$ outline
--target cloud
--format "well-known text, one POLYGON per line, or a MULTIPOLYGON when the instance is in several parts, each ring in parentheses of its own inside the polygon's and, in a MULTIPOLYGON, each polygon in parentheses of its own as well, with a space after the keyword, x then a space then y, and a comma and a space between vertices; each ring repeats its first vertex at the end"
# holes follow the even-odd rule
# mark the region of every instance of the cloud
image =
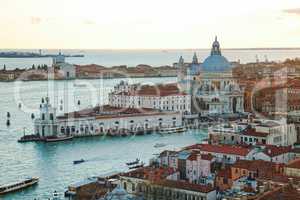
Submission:
POLYGON ((30 17, 30 23, 34 25, 40 24, 42 22, 42 18, 38 17, 30 17))
POLYGON ((292 8, 294 9, 289 9, 283 10, 285 13, 292 14, 300 15, 300 8, 292 8))

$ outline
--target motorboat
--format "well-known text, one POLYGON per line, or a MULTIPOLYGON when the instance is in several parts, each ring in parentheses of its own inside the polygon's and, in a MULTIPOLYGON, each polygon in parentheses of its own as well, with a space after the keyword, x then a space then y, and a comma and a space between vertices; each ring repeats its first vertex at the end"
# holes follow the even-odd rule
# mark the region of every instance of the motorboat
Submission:
POLYGON ((126 163, 126 165, 128 165, 129 166, 138 164, 140 161, 137 157, 137 159, 135 161, 126 163))
POLYGON ((154 145, 155 148, 159 148, 164 147, 167 145, 163 143, 158 143, 154 145))
POLYGON ((139 164, 129 167, 129 169, 135 169, 144 167, 144 163, 142 162, 143 163, 139 164))
POLYGON ((166 134, 177 133, 181 133, 186 131, 186 128, 182 126, 183 127, 177 127, 163 128, 159 130, 159 133, 162 134, 166 134))
POLYGON ((85 160, 83 159, 79 159, 81 160, 75 160, 74 159, 73 164, 79 164, 85 162, 85 160))
POLYGON ((34 185, 38 183, 39 179, 38 177, 31 177, 33 178, 28 178, 19 182, 7 184, 5 185, 0 185, 0 195, 3 194, 5 194, 22 189, 34 185))

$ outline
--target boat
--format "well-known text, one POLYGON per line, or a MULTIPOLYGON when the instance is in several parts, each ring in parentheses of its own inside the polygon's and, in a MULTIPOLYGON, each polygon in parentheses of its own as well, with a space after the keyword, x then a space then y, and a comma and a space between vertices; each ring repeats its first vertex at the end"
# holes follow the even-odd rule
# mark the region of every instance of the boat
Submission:
POLYGON ((22 181, 18 182, 5 185, 0 185, 0 195, 3 194, 5 194, 22 189, 36 184, 38 183, 39 179, 38 177, 31 177, 33 178, 28 178, 22 181))
POLYGON ((87 85, 83 83, 74 83, 73 86, 76 87, 86 87, 87 85))
POLYGON ((39 136, 35 135, 25 135, 21 137, 18 141, 20 143, 29 142, 38 141, 42 141, 42 140, 39 136))
POLYGON ((165 147, 167 145, 163 143, 158 143, 153 146, 156 148, 165 147))
POLYGON ((75 160, 74 159, 73 164, 79 164, 85 162, 85 160, 83 159, 79 159, 81 160, 75 160))
POLYGON ((166 134, 177 133, 181 133, 186 131, 186 128, 182 126, 183 127, 178 127, 166 128, 160 129, 159 132, 161 134, 166 134))
POLYGON ((126 165, 130 166, 131 165, 135 165, 139 163, 141 161, 137 158, 135 161, 126 163, 126 165))
POLYGON ((53 200, 58 200, 59 198, 59 193, 55 190, 53 193, 53 200))
POLYGON ((47 142, 57 142, 61 141, 72 140, 73 138, 73 136, 48 136, 50 137, 46 137, 44 141, 47 142))
POLYGON ((144 163, 140 163, 142 164, 139 164, 129 167, 129 169, 135 169, 144 167, 144 163))

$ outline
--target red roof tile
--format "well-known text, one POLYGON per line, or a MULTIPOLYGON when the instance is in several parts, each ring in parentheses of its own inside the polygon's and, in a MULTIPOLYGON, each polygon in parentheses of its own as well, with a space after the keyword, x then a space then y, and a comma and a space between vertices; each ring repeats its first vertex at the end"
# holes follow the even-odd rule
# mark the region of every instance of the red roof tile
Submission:
POLYGON ((292 151, 292 148, 290 146, 286 147, 280 147, 272 145, 265 145, 266 147, 263 152, 270 157, 274 157, 280 155, 288 153, 292 151))
POLYGON ((254 129, 249 129, 251 128, 247 129, 244 131, 243 130, 243 135, 249 136, 260 137, 266 137, 270 134, 263 132, 258 132, 254 129))
POLYGON ((183 96, 187 95, 187 94, 180 91, 177 85, 178 84, 159 84, 157 85, 137 85, 136 90, 128 92, 124 92, 116 93, 117 95, 136 96, 171 96, 173 95, 180 96, 184 95, 183 96))
POLYGON ((202 144, 200 150, 205 152, 216 153, 228 154, 235 155, 246 156, 252 150, 249 148, 239 146, 227 145, 218 145, 202 144))
POLYGON ((213 187, 206 185, 194 184, 184 181, 180 181, 166 180, 162 180, 164 181, 154 182, 154 184, 159 185, 166 187, 175 188, 190 191, 192 191, 204 193, 208 193, 214 190, 213 187))
POLYGON ((290 162, 287 166, 289 168, 291 168, 300 169, 300 159, 296 159, 298 160, 294 160, 290 162))

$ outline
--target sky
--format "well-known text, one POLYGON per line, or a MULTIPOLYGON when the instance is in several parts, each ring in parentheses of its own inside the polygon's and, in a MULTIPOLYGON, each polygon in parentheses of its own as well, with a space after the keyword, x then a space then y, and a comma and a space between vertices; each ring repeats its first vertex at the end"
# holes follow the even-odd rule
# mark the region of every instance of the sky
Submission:
POLYGON ((217 34, 223 48, 265 48, 300 47, 300 0, 0 0, 1 9, 0 14, 0 48, 53 49, 184 49, 189 48, 193 49, 210 48, 212 41, 217 34))

